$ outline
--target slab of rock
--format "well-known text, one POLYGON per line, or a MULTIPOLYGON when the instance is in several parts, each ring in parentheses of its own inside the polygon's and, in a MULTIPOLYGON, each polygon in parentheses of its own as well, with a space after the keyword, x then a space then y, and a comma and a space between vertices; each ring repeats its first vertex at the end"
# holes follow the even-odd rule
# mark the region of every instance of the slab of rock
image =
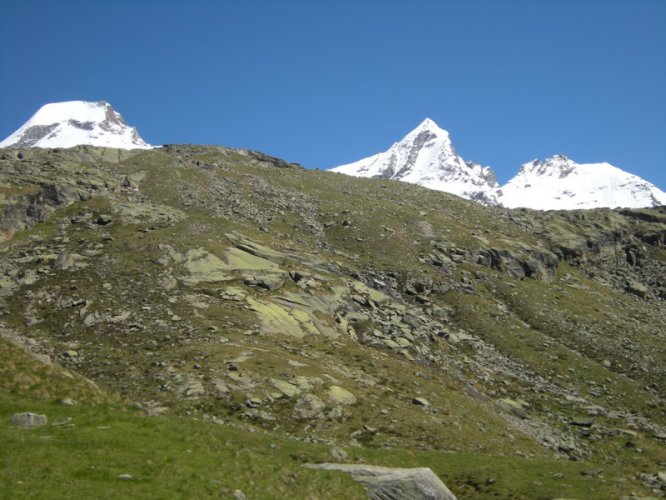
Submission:
POLYGON ((19 427, 26 428, 42 427, 47 425, 47 419, 46 415, 24 412, 26 413, 17 413, 13 415, 11 421, 12 425, 19 427))
POLYGON ((347 405, 351 405, 357 402, 356 397, 352 393, 341 387, 334 385, 332 385, 327 392, 328 397, 336 404, 347 405))
POLYGON ((288 398, 292 398, 300 393, 300 389, 295 385, 285 381, 278 379, 271 379, 271 385, 277 389, 280 393, 288 398))
POLYGON ((527 419, 528 416, 521 404, 513 400, 509 399, 501 399, 496 402, 497 406, 504 411, 517 417, 521 419, 527 419))
POLYGON ((183 383, 177 387, 176 392, 180 395, 185 397, 191 399, 197 398, 205 394, 205 389, 201 380, 192 375, 186 375, 184 378, 183 383))
POLYGON ((308 468, 339 471, 350 473, 353 479, 363 484, 371 500, 456 500, 455 496, 430 468, 394 468, 354 464, 343 464, 323 463, 321 464, 305 464, 308 468))

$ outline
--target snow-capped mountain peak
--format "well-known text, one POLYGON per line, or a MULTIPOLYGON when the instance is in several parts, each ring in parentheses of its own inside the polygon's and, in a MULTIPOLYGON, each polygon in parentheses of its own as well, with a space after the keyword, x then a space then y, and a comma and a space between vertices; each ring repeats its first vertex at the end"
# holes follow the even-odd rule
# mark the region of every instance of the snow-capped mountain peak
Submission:
POLYGON ((466 162, 456 153, 447 131, 439 127, 433 120, 426 118, 422 123, 386 151, 353 163, 333 168, 333 171, 349 175, 399 180, 450 193, 492 205, 497 204, 498 186, 495 176, 491 169, 471 162, 466 162))
POLYGON ((68 101, 44 105, 19 129, 0 143, 0 147, 9 147, 18 148, 29 147, 52 148, 66 148, 78 145, 89 145, 123 149, 143 149, 152 147, 139 136, 136 129, 127 125, 120 114, 115 111, 108 102, 68 101))
POLYGON ((333 171, 355 176, 399 180, 454 194, 488 205, 502 205, 509 208, 523 207, 544 210, 565 209, 587 209, 601 207, 622 207, 633 208, 666 205, 666 193, 647 181, 607 163, 580 164, 562 154, 543 160, 536 159, 522 165, 517 175, 504 185, 500 187, 492 170, 472 162, 466 162, 457 154, 447 131, 439 127, 433 120, 426 118, 423 122, 387 150, 356 162, 334 168, 333 171))
POLYGON ((579 164, 563 155, 557 155, 542 161, 536 159, 523 165, 517 174, 501 188, 500 204, 510 208, 523 207, 545 210, 554 209, 586 209, 602 207, 617 207, 634 208, 654 206, 666 204, 666 193, 647 181, 607 163, 579 164))
POLYGON ((435 136, 443 138, 449 139, 449 132, 441 128, 430 118, 427 118, 422 122, 413 130, 405 137, 408 137, 413 135, 417 135, 421 133, 429 133, 435 136))

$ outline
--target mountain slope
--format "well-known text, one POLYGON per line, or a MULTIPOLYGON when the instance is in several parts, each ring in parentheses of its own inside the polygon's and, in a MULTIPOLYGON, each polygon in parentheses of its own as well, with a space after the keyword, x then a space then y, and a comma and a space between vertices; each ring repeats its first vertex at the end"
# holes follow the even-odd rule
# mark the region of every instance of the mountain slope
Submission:
POLYGON ((20 128, 0 143, 0 148, 21 148, 28 147, 51 148, 67 148, 79 145, 87 145, 125 149, 146 149, 151 147, 139 135, 136 129, 127 125, 121 116, 106 102, 69 101, 44 105, 20 128))
MULTIPOLYGON (((490 207, 411 184, 307 170, 257 152, 216 147, 172 145, 150 150, 116 150, 83 146, 67 149, 4 149, 0 155, 0 328, 42 357, 81 375, 150 414, 176 415, 201 421, 217 447, 229 427, 260 435, 271 478, 290 478, 284 458, 299 464, 331 458, 382 465, 431 465, 459 498, 589 498, 651 495, 653 480, 666 458, 665 384, 666 370, 666 209, 543 212, 490 207), (281 456, 283 437, 294 443, 293 451, 281 456), (314 441, 322 452, 307 451, 314 441)), ((94 480, 136 485, 154 474, 122 467, 94 480), (121 472, 142 480, 118 482, 121 472)), ((37 470, 53 482, 58 478, 52 455, 45 455, 37 470)), ((5 473, 16 486, 16 461, 6 462, 5 473)), ((73 413, 75 429, 61 428, 73 438, 84 422, 73 413)), ((236 444, 237 463, 251 463, 236 444)), ((277 496, 268 491, 249 490, 258 498, 277 496)), ((9 364, 2 370, 9 381, 17 370, 9 364)), ((70 466, 81 471, 91 462, 83 459, 70 466)), ((187 472, 203 485, 210 477, 187 472)), ((195 451, 184 430, 182 446, 195 451)), ((299 490, 289 492, 294 499, 308 496, 299 490)))
POLYGON ((491 169, 474 163, 464 161, 456 152, 449 137, 448 132, 438 127, 434 121, 427 119, 386 151, 350 164, 334 167, 332 171, 360 177, 368 177, 398 180, 454 194, 489 205, 496 205, 498 184, 491 169))
POLYGON ((652 184, 637 176, 624 171, 607 163, 579 164, 563 155, 558 155, 543 161, 535 160, 522 166, 518 174, 501 187, 500 204, 511 208, 524 207, 544 210, 559 209, 569 210, 574 209, 588 209, 602 207, 614 207, 635 208, 666 205, 666 193, 662 191, 652 184))

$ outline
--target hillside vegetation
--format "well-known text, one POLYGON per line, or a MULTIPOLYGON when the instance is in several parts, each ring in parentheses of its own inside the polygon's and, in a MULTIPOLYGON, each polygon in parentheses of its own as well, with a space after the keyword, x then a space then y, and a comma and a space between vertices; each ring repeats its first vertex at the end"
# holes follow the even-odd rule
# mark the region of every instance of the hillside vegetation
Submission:
POLYGON ((484 207, 451 195, 393 181, 354 178, 330 172, 313 171, 256 152, 218 147, 175 145, 152 150, 126 151, 87 147, 52 150, 0 150, 0 440, 0 490, 11 496, 72 497, 233 497, 237 488, 250 498, 363 498, 363 489, 342 473, 304 469, 305 462, 339 461, 403 467, 430 466, 459 498, 610 498, 665 495, 666 486, 657 473, 666 469, 666 208, 545 212, 484 207), (50 425, 33 431, 9 426, 10 417, 19 410, 48 414, 50 425))

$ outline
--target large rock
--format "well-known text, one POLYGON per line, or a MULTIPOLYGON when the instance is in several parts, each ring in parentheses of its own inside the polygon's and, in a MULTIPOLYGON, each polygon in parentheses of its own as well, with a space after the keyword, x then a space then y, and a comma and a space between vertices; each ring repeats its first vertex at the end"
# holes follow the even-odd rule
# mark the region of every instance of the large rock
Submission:
POLYGON ((294 408, 294 413, 293 411, 294 418, 301 420, 305 420, 314 418, 322 414, 326 407, 325 403, 318 397, 310 394, 307 394, 298 400, 294 408))
POLYGON ((361 483, 366 489, 371 500, 456 500, 455 496, 430 468, 394 468, 364 465, 323 463, 321 464, 306 464, 308 468, 341 471, 351 473, 353 479, 361 483))
POLYGON ((19 427, 27 428, 42 427, 47 425, 47 419, 46 415, 32 413, 30 412, 26 412, 24 413, 17 413, 13 415, 11 421, 12 425, 19 427))
POLYGON ((75 265, 75 261, 73 255, 68 253, 60 253, 51 266, 57 270, 67 270, 75 265))
POLYGON ((643 284, 637 281, 630 281, 627 287, 627 291, 641 298, 645 298, 649 292, 649 288, 643 284))
POLYGON ((350 392, 343 388, 335 385, 333 385, 328 389, 327 394, 328 396, 334 404, 349 405, 355 404, 357 400, 355 396, 350 392))

